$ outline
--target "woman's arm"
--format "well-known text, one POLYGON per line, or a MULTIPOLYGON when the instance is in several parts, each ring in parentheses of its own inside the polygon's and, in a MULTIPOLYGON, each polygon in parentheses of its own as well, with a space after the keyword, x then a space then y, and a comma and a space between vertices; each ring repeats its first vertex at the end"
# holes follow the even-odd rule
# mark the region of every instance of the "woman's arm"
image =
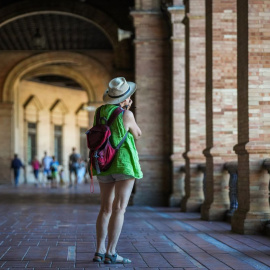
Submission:
POLYGON ((134 116, 132 112, 128 110, 126 110, 123 116, 123 120, 124 126, 126 130, 131 132, 135 139, 139 139, 141 137, 142 133, 140 129, 135 120, 134 116))

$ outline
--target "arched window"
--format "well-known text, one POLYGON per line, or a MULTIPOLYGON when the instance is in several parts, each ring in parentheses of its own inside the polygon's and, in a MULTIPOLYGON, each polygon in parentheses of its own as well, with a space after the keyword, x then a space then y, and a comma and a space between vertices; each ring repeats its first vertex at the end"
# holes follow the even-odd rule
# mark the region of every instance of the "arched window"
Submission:
POLYGON ((65 116, 68 112, 67 106, 65 105, 63 101, 58 99, 54 103, 51 107, 50 109, 51 113, 51 128, 53 136, 53 154, 58 162, 63 165, 63 127, 65 123, 65 116))
POLYGON ((25 140, 25 151, 26 155, 25 157, 27 161, 28 164, 31 164, 31 162, 37 154, 38 151, 37 146, 37 141, 38 131, 37 133, 39 118, 39 111, 42 110, 42 106, 40 101, 39 101, 37 97, 31 95, 26 101, 23 106, 24 108, 24 118, 25 140))

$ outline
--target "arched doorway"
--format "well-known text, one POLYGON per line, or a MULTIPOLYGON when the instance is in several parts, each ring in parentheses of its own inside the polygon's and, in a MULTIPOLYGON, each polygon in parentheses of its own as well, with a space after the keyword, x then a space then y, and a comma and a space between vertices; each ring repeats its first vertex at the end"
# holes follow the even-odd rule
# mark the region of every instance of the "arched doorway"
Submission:
POLYGON ((52 155, 56 155, 64 169, 67 170, 68 164, 68 155, 73 146, 80 150, 81 138, 81 133, 92 125, 93 112, 87 112, 83 110, 84 105, 91 103, 93 107, 98 106, 102 101, 103 92, 110 78, 110 74, 103 65, 91 58, 81 54, 69 52, 48 52, 32 56, 19 63, 9 74, 6 80, 3 91, 3 101, 14 103, 13 110, 13 126, 12 130, 13 136, 13 150, 21 156, 27 164, 36 154, 40 160, 44 151, 48 152, 52 155), (57 78, 62 81, 62 85, 56 85, 52 82, 53 78, 57 78), (72 82, 73 88, 63 84, 64 78, 69 79, 69 83, 72 82), (47 81, 43 79, 47 77, 47 81))

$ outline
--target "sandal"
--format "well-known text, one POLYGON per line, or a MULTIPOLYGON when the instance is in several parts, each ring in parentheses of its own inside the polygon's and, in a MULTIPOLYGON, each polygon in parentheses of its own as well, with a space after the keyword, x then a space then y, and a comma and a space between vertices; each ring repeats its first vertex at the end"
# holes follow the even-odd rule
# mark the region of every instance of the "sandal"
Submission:
POLYGON ((94 262, 103 262, 105 258, 105 254, 100 253, 96 252, 93 259, 94 262), (95 258, 98 257, 100 258, 95 258))
POLYGON ((105 254, 105 258, 104 263, 107 264, 114 264, 119 263, 124 264, 131 263, 131 260, 127 259, 129 258, 124 258, 120 261, 117 261, 117 253, 113 254, 115 255, 111 255, 105 254))

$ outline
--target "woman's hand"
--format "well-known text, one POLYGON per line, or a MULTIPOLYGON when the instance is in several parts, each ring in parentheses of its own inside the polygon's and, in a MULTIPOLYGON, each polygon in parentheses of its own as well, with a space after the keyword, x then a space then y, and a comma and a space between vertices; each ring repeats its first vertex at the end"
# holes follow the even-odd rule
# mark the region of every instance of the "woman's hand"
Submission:
POLYGON ((129 100, 125 106, 124 106, 126 110, 129 110, 133 102, 130 98, 129 100))

